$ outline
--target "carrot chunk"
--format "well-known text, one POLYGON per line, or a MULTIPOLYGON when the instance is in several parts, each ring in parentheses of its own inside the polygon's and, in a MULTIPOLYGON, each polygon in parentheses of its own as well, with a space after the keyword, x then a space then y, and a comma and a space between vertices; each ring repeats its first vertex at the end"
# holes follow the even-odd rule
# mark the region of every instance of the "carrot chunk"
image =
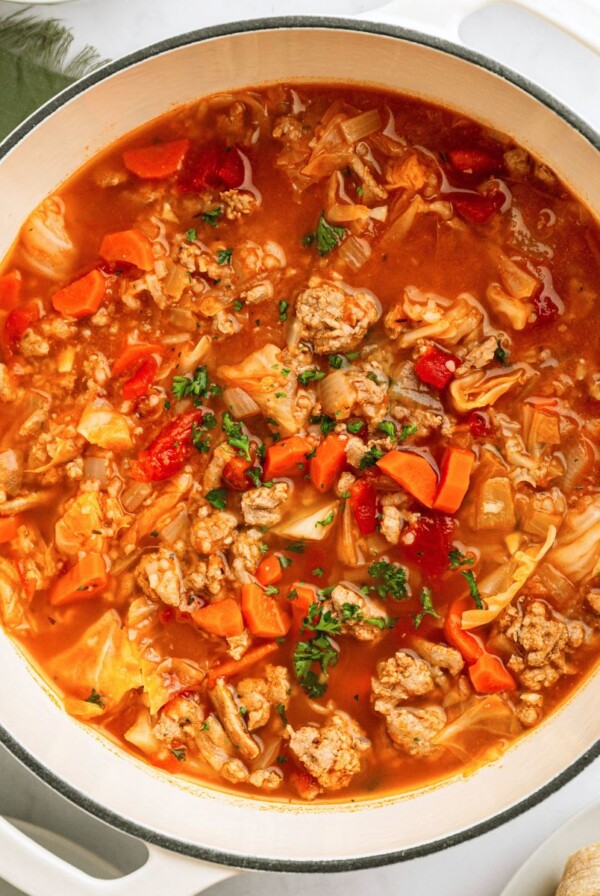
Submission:
POLYGON ((56 292, 52 297, 52 304, 55 310, 66 316, 78 319, 95 314, 98 310, 104 298, 106 289, 106 279, 99 270, 92 271, 56 292))
POLYGON ((434 509, 451 514, 458 511, 469 487, 470 477, 475 459, 474 453, 469 449, 463 449, 455 447, 449 447, 444 453, 441 464, 440 484, 433 505, 434 509))
POLYGON ((224 637, 230 637, 241 634, 244 629, 244 623, 238 603, 232 598, 226 598, 216 603, 207 605, 195 611, 191 615, 192 620, 202 629, 212 634, 224 637))
POLYGON ((21 274, 17 271, 12 271, 7 274, 0 277, 0 310, 11 311, 16 308, 19 303, 21 293, 22 283, 21 274))
POLYGON ((209 680, 212 682, 219 678, 223 678, 232 677, 240 674, 259 662, 267 656, 279 649, 279 645, 273 641, 267 643, 251 649, 239 660, 230 660, 219 664, 209 669, 208 674, 209 680))
POLYGON ((463 630, 461 624, 462 614, 468 609, 472 609, 473 603, 472 598, 464 597, 452 602, 447 613, 444 628, 445 637, 448 643, 459 651, 466 663, 470 665, 476 662, 484 653, 483 646, 478 637, 471 632, 463 630))
POLYGON ((78 561, 72 569, 56 581, 50 593, 50 603, 54 606, 60 606, 81 600, 86 600, 97 596, 106 586, 109 581, 103 556, 97 553, 88 553, 78 561))
POLYGON ((8 517, 0 518, 0 543, 5 543, 13 540, 16 536, 21 520, 18 515, 8 517))
POLYGON ((163 179, 175 173, 181 166, 190 147, 190 139, 181 139, 125 151, 123 155, 123 161, 127 169, 142 179, 163 179))
POLYGON ((407 451, 397 450, 392 450, 377 461, 377 466, 387 475, 399 484, 414 497, 428 508, 432 508, 437 485, 437 477, 435 471, 426 458, 419 454, 407 451))
POLYGON ((140 231, 136 229, 106 234, 103 239, 99 251, 100 256, 106 261, 125 262, 132 264, 144 271, 149 271, 153 269, 155 260, 150 240, 140 231))
POLYGON ((488 653, 483 653, 473 665, 469 666, 468 671, 473 686, 478 693, 491 694, 516 689, 516 683, 512 676, 504 666, 499 657, 488 653))
POLYGON ((128 344, 117 357, 113 363, 111 370, 112 376, 118 376, 127 371, 135 365, 149 356, 153 354, 163 355, 164 351, 163 347, 157 344, 147 343, 128 344))
POLYGON ((311 481, 320 492, 328 492, 344 468, 346 463, 345 442, 334 435, 328 435, 316 449, 315 456, 311 459, 309 470, 311 481))
POLYGON ((283 573, 280 561, 277 555, 273 554, 263 559, 259 564, 256 575, 259 582, 264 586, 272 585, 281 580, 283 573))
POLYGON ((294 635, 298 637, 304 619, 308 614, 310 606, 317 600, 316 589, 312 586, 296 582, 293 584, 288 593, 288 597, 292 612, 293 621, 292 630, 294 635))
POLYGON ((285 636, 291 627, 291 617, 284 609, 256 583, 250 583, 242 586, 241 599, 243 616, 250 631, 254 636, 273 638, 285 636))
POLYGON ((299 436, 292 436, 272 445, 267 449, 264 470, 264 477, 267 481, 276 477, 291 476, 304 471, 307 460, 306 455, 312 450, 313 444, 309 439, 299 436))

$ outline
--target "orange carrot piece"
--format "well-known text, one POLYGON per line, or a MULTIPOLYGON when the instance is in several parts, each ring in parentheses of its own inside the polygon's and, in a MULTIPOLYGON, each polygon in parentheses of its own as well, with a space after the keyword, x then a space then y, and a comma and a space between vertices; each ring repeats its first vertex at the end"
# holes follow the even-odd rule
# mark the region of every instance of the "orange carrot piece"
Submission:
POLYGON ((18 306, 20 299, 22 284, 22 279, 19 271, 12 271, 7 274, 0 277, 0 310, 11 311, 18 306))
POLYGON ((474 664, 468 667, 468 673, 474 688, 478 693, 487 694, 497 693, 516 689, 516 683, 512 676, 505 667, 499 657, 488 653, 483 653, 474 664))
POLYGON ((78 319, 95 314, 98 310, 104 298, 106 289, 106 279, 100 271, 92 269, 89 273, 56 292, 52 297, 52 304, 55 310, 66 316, 78 319))
POLYGON ((469 449, 464 449, 456 447, 449 447, 445 451, 441 461, 440 482, 433 506, 437 510, 452 514, 458 511, 469 487, 471 473, 475 459, 474 453, 469 449))
POLYGON ((242 586, 241 597, 242 612, 248 628, 252 634, 258 637, 276 638, 285 636, 291 627, 291 618, 288 612, 284 609, 256 583, 250 583, 242 586))
POLYGON ((473 607, 473 599, 465 596, 454 601, 447 610, 444 630, 446 641, 459 651, 468 665, 475 663, 484 654, 484 648, 479 638, 471 632, 462 630, 461 621, 463 612, 473 607))
POLYGON ((180 167, 190 147, 190 139, 181 139, 135 149, 128 150, 123 153, 123 161, 127 169, 143 179, 163 179, 175 173, 180 167))
POLYGON ((86 600, 97 596, 106 586, 109 581, 103 556, 97 553, 88 553, 81 558, 69 572, 57 579, 50 593, 50 603, 54 606, 62 606, 80 600, 86 600))
POLYGON ((312 586, 296 582, 293 584, 288 593, 289 604, 291 605, 293 621, 292 626, 292 631, 295 636, 298 636, 304 619, 308 614, 310 606, 317 600, 316 589, 312 586))
POLYGON ((273 478, 296 475, 304 471, 307 462, 306 455, 312 451, 313 444, 309 439, 299 436, 291 436, 272 445, 267 449, 264 470, 264 477, 267 481, 273 478))
POLYGON ((330 490, 337 478, 343 470, 346 464, 345 441, 330 433, 316 449, 315 455, 310 462, 310 477, 312 482, 320 492, 326 492, 330 490))
POLYGON ((164 351, 163 347, 157 344, 145 343, 136 343, 127 345, 114 361, 111 370, 112 376, 118 376, 127 371, 139 362, 153 354, 163 355, 164 351))
POLYGON ((249 650, 240 660, 230 660, 219 664, 209 669, 208 674, 209 679, 214 682, 217 678, 223 678, 232 677, 238 675, 279 649, 279 645, 272 641, 249 650))
POLYGON ((224 637, 231 637, 241 634, 244 629, 244 623, 239 604, 232 598, 225 599, 205 606, 191 613, 192 620, 202 629, 212 634, 224 637))
POLYGON ((414 497, 427 507, 431 508, 433 505, 437 484, 436 472, 426 458, 419 454, 402 450, 392 450, 377 461, 377 466, 387 475, 399 484, 414 497))
POLYGON ((14 516, 0 518, 0 543, 5 543, 11 541, 16 537, 17 531, 21 523, 21 519, 18 515, 14 516))
POLYGON ((283 574, 281 564, 277 555, 273 554, 263 559, 260 563, 257 570, 256 576, 261 585, 265 586, 273 585, 281 579, 283 574))
POLYGON ((99 251, 100 256, 107 261, 120 262, 127 262, 145 271, 153 270, 155 260, 150 240, 140 230, 132 229, 124 231, 107 234, 103 238, 99 251))

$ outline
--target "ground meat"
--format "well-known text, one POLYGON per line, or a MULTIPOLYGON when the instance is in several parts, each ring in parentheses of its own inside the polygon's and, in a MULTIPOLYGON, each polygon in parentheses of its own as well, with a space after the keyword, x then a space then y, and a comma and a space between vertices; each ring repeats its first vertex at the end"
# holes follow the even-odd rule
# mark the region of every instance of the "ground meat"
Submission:
POLYGON ((347 472, 343 472, 340 476, 335 488, 335 492, 338 497, 341 497, 347 494, 356 481, 356 477, 351 473, 347 472))
POLYGON ((600 616, 600 591, 595 589, 591 589, 586 596, 587 603, 592 610, 596 615, 600 616))
POLYGON ((333 590, 329 599, 322 604, 323 611, 329 610, 341 623, 341 633, 349 635, 360 641, 379 641, 384 633, 388 616, 377 601, 362 595, 343 585, 337 585, 333 590), (376 623, 379 619, 381 627, 376 623))
POLYGON ((543 696, 538 693, 528 693, 526 692, 519 695, 519 702, 515 710, 518 719, 524 727, 532 727, 540 721, 543 715, 543 696))
POLYGON ((516 644, 518 651, 511 656, 507 665, 517 676, 524 686, 533 691, 538 691, 553 684, 564 674, 571 674, 572 670, 568 663, 567 657, 570 652, 582 644, 585 634, 584 626, 580 622, 558 619, 548 604, 540 600, 532 600, 528 606, 520 604, 510 606, 499 620, 499 626, 506 636, 516 644))
POLYGON ((291 141, 299 141, 303 136, 303 131, 302 126, 298 119, 291 115, 286 115, 277 119, 272 134, 276 139, 280 139, 284 138, 291 141))
POLYGON ((344 447, 346 454, 347 462, 352 466, 359 469, 361 461, 369 449, 362 440, 356 436, 351 436, 346 442, 344 447))
POLYGON ((199 508, 198 517, 191 527, 190 540, 192 545, 200 554, 207 555, 224 549, 233 543, 237 522, 236 518, 231 514, 224 511, 212 511, 208 504, 199 508))
POLYGON ((311 286, 298 296, 295 311, 298 320, 302 326, 301 338, 311 343, 318 354, 352 350, 358 346, 371 326, 376 322, 380 314, 378 303, 370 293, 357 291, 352 293, 344 292, 342 288, 328 283, 311 286))
POLYGON ((386 727, 391 740, 405 752, 412 756, 419 757, 428 756, 435 748, 432 739, 443 729, 446 723, 446 714, 443 708, 438 706, 432 706, 419 709, 396 708, 386 717, 386 727))
POLYGON ((346 787, 361 768, 361 754, 370 748, 370 742, 358 724, 344 712, 336 711, 324 726, 307 725, 292 733, 289 742, 289 748, 296 758, 316 780, 322 790, 338 790, 346 787))
POLYGON ((360 367, 350 366, 345 373, 349 387, 354 393, 354 400, 352 406, 337 416, 337 419, 345 419, 351 416, 356 416, 367 419, 372 425, 381 421, 386 414, 387 406, 388 379, 379 364, 371 362, 360 367))
POLYGON ((381 499, 381 506, 382 514, 380 522, 380 528, 381 532, 389 543, 393 545, 397 545, 399 541, 401 531, 404 525, 405 519, 403 511, 407 503, 407 496, 403 493, 399 492, 397 493, 383 495, 381 499))
POLYGON ((191 571, 190 570, 184 580, 186 589, 193 592, 203 592, 207 591, 214 596, 219 596, 225 585, 228 571, 228 567, 224 556, 219 553, 210 555, 206 560, 199 560, 191 571))
POLYGON ((262 487, 246 491, 242 497, 242 512, 246 525, 266 526, 270 527, 277 524, 282 518, 285 504, 290 494, 290 486, 284 482, 278 482, 270 488, 262 487))
POLYGON ((235 534, 233 543, 229 553, 232 575, 235 580, 244 583, 250 582, 263 555, 260 549, 264 537, 258 528, 252 528, 235 534))
POLYGON ((242 757, 248 760, 255 760, 261 751, 258 744, 249 733, 238 703, 233 691, 224 679, 218 679, 214 686, 209 690, 208 695, 229 738, 242 757))
POLYGON ((508 150, 503 154, 504 162, 507 172, 511 177, 520 179, 524 178, 529 174, 531 166, 531 157, 527 151, 519 147, 508 150))
POLYGON ((184 592, 182 574, 178 559, 173 553, 161 547, 158 551, 147 554, 143 556, 135 571, 135 578, 142 591, 152 600, 161 601, 169 606, 178 607, 183 600, 184 592))
POLYGON ((256 206, 256 199, 252 194, 238 191, 237 189, 221 192, 220 197, 224 216, 229 220, 237 220, 253 211, 256 206))
POLYGON ((48 355, 50 350, 49 342, 32 329, 27 329, 21 338, 20 343, 20 352, 25 357, 43 357, 48 355))
POLYGON ((414 637, 412 642, 415 648, 422 658, 426 660, 431 666, 440 669, 446 670, 454 677, 458 675, 462 670, 464 666, 464 661, 459 651, 442 643, 431 642, 419 637, 414 637))
POLYGON ((470 348, 455 372, 455 375, 459 376, 464 374, 473 369, 480 369, 484 367, 494 359, 495 353, 498 347, 498 342, 496 337, 490 336, 485 341, 470 348))
POLYGON ((8 372, 8 367, 4 364, 0 363, 0 401, 4 403, 15 401, 23 392, 23 390, 14 385, 8 372))
POLYGON ((291 689, 288 670, 283 666, 276 666, 268 665, 265 670, 265 678, 250 678, 244 679, 237 684, 237 691, 240 701, 247 711, 245 719, 249 732, 262 727, 269 721, 273 709, 276 705, 287 709, 291 689))
POLYGON ((252 642, 252 637, 246 628, 240 635, 231 636, 227 638, 228 648, 227 653, 235 660, 239 660, 246 653, 252 642))
POLYGON ((430 692, 434 689, 434 683, 428 663, 422 659, 402 650, 398 650, 395 655, 377 665, 376 675, 372 680, 372 704, 375 711, 385 715, 395 708, 397 704, 413 696, 421 696, 430 692))

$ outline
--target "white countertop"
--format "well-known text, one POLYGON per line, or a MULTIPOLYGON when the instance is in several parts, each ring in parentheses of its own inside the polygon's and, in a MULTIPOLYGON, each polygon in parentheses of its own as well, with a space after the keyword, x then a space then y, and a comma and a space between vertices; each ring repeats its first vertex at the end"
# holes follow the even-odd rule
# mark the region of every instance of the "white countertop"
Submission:
MULTIPOLYGON (((216 885, 210 892, 220 896, 286 896, 318 888, 319 896, 357 896, 366 892, 389 896, 405 892, 420 896, 496 896, 531 852, 568 817, 600 795, 600 761, 595 762, 567 785, 540 804, 501 827, 474 840, 430 856, 387 868, 333 875, 287 875, 244 874, 216 885)), ((376 0, 329 0, 325 8, 321 0, 224 0, 211 4, 197 0, 77 0, 60 6, 31 6, 30 10, 45 17, 57 16, 73 27, 76 49, 89 42, 105 56, 113 58, 172 35, 223 22, 263 16, 297 14, 353 16, 378 7, 376 0)), ((467 43, 533 78, 600 129, 600 59, 525 13, 504 3, 472 15, 464 24, 460 34, 467 43)), ((0 813, 8 813, 43 824, 45 820, 60 828, 61 802, 0 748, 0 813)), ((78 827, 77 813, 63 811, 65 835, 78 827)), ((16 10, 13 4, 0 0, 0 17, 16 10)))

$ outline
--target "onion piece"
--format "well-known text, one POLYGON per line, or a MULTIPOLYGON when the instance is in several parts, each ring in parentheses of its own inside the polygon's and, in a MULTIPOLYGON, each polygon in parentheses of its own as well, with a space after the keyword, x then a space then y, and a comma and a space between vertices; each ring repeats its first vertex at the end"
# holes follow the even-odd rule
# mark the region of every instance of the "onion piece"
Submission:
POLYGON ((153 491, 153 487, 149 483, 143 482, 134 482, 131 486, 124 491, 121 498, 121 502, 124 508, 128 512, 135 512, 149 496, 153 491))
MULTIPOLYGON (((295 316, 290 322, 287 329, 286 338, 286 344, 289 349, 297 348, 301 340, 303 331, 303 325, 295 316)), ((343 242, 342 246, 346 244, 343 242)))
POLYGON ((346 419, 350 414, 357 399, 357 393, 343 370, 337 370, 325 377, 319 384, 319 396, 324 412, 339 421, 346 419))
POLYGON ((380 115, 378 109, 370 109, 341 123, 340 127, 345 137, 350 143, 354 143, 366 137, 380 129, 382 124, 380 115))
POLYGON ((353 235, 344 240, 338 250, 338 257, 356 270, 360 269, 364 265, 371 255, 371 248, 369 243, 363 238, 353 235))
POLYGON ((103 488, 108 483, 108 466, 106 457, 89 456, 84 459, 83 470, 84 478, 98 480, 103 488))
POLYGON ((237 419, 242 419, 260 414, 260 409, 258 405, 245 390, 238 387, 225 388, 223 395, 224 400, 232 415, 237 419))
POLYGON ((318 508, 286 520, 274 527, 272 531, 279 535, 295 540, 319 541, 324 539, 330 532, 339 508, 339 502, 335 500, 318 508), (331 522, 327 522, 332 515, 331 522))
POLYGON ((181 536, 185 529, 188 519, 188 515, 186 506, 182 505, 175 508, 175 512, 171 519, 165 524, 161 524, 160 531, 161 539, 168 544, 173 544, 181 536))
POLYGON ((183 374, 192 373, 201 361, 205 358, 209 351, 213 340, 207 335, 203 335, 192 350, 180 358, 179 368, 183 374))
POLYGON ((360 536, 350 505, 350 501, 345 501, 342 513, 342 523, 338 539, 338 557, 343 564, 349 566, 359 566, 365 563, 364 555, 359 545, 358 540, 360 536))
POLYGON ((166 263, 168 272, 162 284, 164 293, 172 298, 179 299, 185 290, 190 284, 190 275, 185 269, 168 259, 166 263))

